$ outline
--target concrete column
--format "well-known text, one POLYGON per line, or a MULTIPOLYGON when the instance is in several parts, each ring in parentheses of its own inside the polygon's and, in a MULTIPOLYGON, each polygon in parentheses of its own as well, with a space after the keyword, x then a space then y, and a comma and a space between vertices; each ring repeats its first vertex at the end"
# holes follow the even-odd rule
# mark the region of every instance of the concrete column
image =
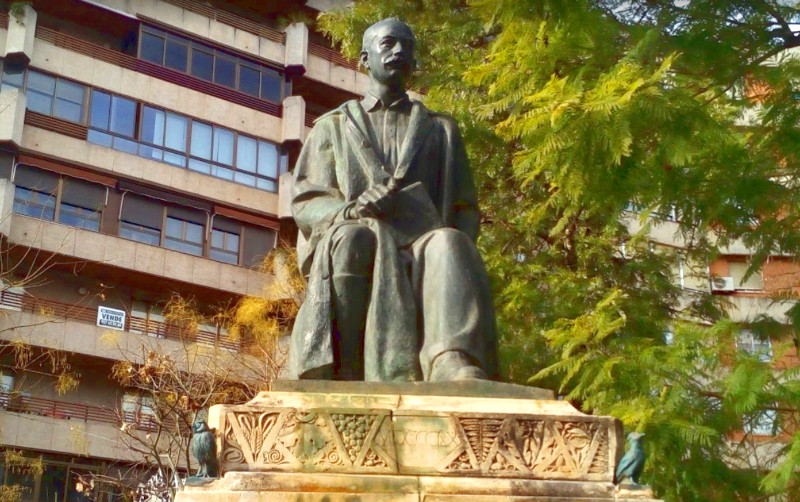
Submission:
POLYGON ((10 231, 12 211, 15 191, 15 185, 9 180, 0 178, 0 234, 7 237, 10 231))
POLYGON ((285 172, 279 178, 279 186, 278 193, 279 197, 278 212, 279 218, 292 218, 291 207, 291 190, 293 182, 292 172, 285 172))
POLYGON ((286 35, 285 59, 284 63, 287 73, 294 75, 300 75, 304 74, 306 69, 308 56, 308 41, 309 37, 308 28, 304 23, 295 22, 288 26, 285 31, 286 35))
POLYGON ((287 97, 283 100, 282 123, 282 142, 290 142, 292 141, 303 142, 305 137, 305 121, 306 105, 302 96, 297 95, 287 97))
POLYGON ((31 61, 34 44, 34 39, 36 28, 37 14, 30 3, 14 3, 9 13, 9 23, 5 48, 5 57, 8 61, 26 64, 31 61))
POLYGON ((0 143, 10 143, 16 146, 20 145, 22 141, 22 135, 26 106, 26 96, 20 89, 12 88, 6 88, 0 94, 0 143))

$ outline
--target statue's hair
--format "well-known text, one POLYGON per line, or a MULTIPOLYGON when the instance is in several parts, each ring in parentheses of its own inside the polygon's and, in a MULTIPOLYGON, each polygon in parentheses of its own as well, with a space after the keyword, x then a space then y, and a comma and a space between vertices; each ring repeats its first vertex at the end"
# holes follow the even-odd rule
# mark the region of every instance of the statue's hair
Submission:
POLYGON ((412 39, 415 39, 413 31, 409 25, 397 17, 389 17, 375 23, 366 29, 362 38, 362 51, 366 51, 371 43, 379 26, 390 23, 399 23, 406 27, 412 39))

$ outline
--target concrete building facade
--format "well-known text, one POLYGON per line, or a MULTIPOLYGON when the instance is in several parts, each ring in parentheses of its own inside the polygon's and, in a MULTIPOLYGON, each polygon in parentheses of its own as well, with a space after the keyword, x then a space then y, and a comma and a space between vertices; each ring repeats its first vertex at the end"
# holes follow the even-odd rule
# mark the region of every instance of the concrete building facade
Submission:
MULTIPOLYGON (((23 501, 73 502, 87 498, 78 481, 114 465, 128 466, 138 458, 120 440, 121 413, 130 415, 129 426, 148 432, 147 408, 108 376, 121 351, 176 351, 185 341, 183 334, 168 322, 161 309, 173 294, 196 298, 201 305, 234 304, 241 296, 262 294, 275 278, 257 269, 266 254, 296 233, 288 209, 289 169, 314 119, 345 100, 362 95, 368 79, 307 25, 291 19, 309 19, 339 3, 328 0, 238 1, 165 0, 35 0, 31 3, 0 1, 0 237, 3 246, 0 297, 0 339, 7 344, 22 340, 37 350, 55 350, 65 355, 81 380, 76 390, 59 396, 53 378, 33 367, 18 372, 8 350, 0 361, 0 446, 44 459, 44 473, 33 477, 9 467, 0 452, 0 483, 23 485, 23 501), (103 341, 110 329, 115 333, 113 345, 103 341), (112 327, 99 319, 108 314, 112 327)), ((227 338, 221 326, 201 326, 191 342, 236 351, 241 341, 227 338)))

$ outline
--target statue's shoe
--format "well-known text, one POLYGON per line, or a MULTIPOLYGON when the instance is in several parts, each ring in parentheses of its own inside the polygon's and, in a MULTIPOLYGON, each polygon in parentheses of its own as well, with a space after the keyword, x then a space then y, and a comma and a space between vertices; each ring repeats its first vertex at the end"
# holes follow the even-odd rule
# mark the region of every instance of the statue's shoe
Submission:
POLYGON ((433 363, 430 376, 428 381, 453 381, 477 379, 488 379, 487 374, 480 368, 474 364, 470 357, 460 351, 448 351, 437 356, 433 363))

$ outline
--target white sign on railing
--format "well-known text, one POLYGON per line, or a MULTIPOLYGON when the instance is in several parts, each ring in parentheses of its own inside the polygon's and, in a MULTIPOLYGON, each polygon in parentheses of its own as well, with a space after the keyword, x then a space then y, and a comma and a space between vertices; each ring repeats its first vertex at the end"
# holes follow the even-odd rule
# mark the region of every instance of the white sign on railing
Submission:
POLYGON ((125 322, 126 312, 124 311, 102 306, 99 305, 97 315, 97 326, 104 327, 116 330, 125 330, 125 322))

